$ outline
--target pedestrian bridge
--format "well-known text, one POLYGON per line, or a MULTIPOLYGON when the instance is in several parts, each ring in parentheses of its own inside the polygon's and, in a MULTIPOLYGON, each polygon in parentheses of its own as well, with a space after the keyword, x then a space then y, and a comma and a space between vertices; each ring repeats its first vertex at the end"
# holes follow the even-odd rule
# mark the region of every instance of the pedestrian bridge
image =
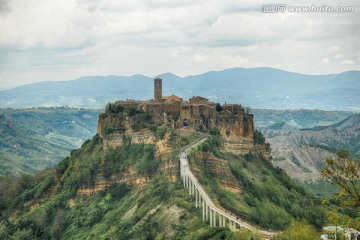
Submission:
POLYGON ((228 226, 231 231, 235 232, 244 228, 254 232, 258 232, 264 239, 270 239, 275 233, 271 231, 266 230, 262 230, 250 223, 236 216, 228 211, 221 209, 215 205, 211 199, 201 185, 195 176, 191 171, 187 159, 187 151, 192 148, 207 140, 205 138, 201 140, 183 150, 180 154, 180 175, 183 182, 184 188, 189 189, 189 195, 195 195, 195 206, 198 208, 202 208, 202 213, 203 221, 209 222, 211 227, 226 227, 228 226))

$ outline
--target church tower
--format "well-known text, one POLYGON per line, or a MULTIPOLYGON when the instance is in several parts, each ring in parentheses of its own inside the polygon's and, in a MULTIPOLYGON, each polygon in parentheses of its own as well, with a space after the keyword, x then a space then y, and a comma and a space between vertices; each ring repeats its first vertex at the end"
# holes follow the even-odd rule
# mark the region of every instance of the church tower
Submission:
POLYGON ((157 101, 162 101, 162 79, 158 78, 157 78, 155 79, 154 80, 154 100, 157 101))

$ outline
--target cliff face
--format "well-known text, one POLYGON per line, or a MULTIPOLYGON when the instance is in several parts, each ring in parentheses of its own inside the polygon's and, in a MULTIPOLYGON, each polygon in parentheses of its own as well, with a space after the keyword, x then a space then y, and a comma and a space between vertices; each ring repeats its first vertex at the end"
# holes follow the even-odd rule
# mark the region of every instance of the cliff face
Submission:
POLYGON ((155 142, 155 138, 154 133, 147 129, 141 129, 140 131, 136 132, 134 132, 131 128, 123 132, 115 132, 107 135, 103 137, 103 143, 104 151, 108 150, 110 148, 115 148, 121 146, 127 141, 131 141, 132 144, 154 144, 155 142))
MULTIPOLYGON (((201 158, 204 165, 213 175, 213 177, 220 180, 220 185, 222 188, 235 193, 240 193, 241 189, 236 179, 233 175, 228 165, 228 161, 217 157, 215 156, 210 152, 201 152, 201 158)), ((201 169, 195 164, 191 164, 190 166, 192 170, 199 179, 201 169)))
POLYGON ((224 145, 222 150, 225 152, 229 152, 238 155, 244 155, 250 153, 259 155, 263 155, 267 160, 271 161, 271 153, 269 148, 267 148, 265 144, 255 144, 253 139, 254 133, 253 115, 248 115, 243 112, 243 115, 237 116, 223 116, 220 120, 218 124, 218 128, 224 140, 224 145))
POLYGON ((253 116, 251 115, 247 115, 243 114, 245 115, 235 116, 221 116, 216 127, 219 128, 220 131, 227 141, 228 140, 233 140, 244 139, 252 141, 254 132, 253 116))

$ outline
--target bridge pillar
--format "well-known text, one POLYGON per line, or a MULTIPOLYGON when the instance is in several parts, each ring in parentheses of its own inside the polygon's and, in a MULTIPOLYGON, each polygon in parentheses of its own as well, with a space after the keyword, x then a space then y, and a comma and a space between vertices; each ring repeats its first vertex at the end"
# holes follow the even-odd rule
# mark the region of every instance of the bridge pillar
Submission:
POLYGON ((215 214, 213 214, 214 220, 214 224, 213 224, 215 228, 216 226, 216 214, 217 212, 216 211, 212 212, 215 214))
POLYGON ((223 227, 226 227, 226 218, 224 214, 223 219, 223 227))
POLYGON ((197 209, 198 205, 198 192, 196 188, 195 190, 195 206, 197 209))
POLYGON ((183 166, 181 162, 181 160, 179 160, 180 164, 180 177, 183 178, 183 166))
POLYGON ((208 208, 208 204, 205 205, 206 215, 206 221, 208 221, 209 217, 208 208))
POLYGON ((185 189, 186 187, 186 177, 183 172, 182 178, 184 187, 185 189))
POLYGON ((219 212, 219 227, 222 227, 222 216, 219 212))
POLYGON ((203 199, 202 204, 202 209, 203 217, 203 221, 205 221, 205 203, 203 199))
POLYGON ((236 223, 233 221, 231 221, 231 226, 230 230, 233 232, 236 232, 236 223))
POLYGON ((192 182, 193 185, 191 186, 193 186, 192 191, 192 195, 196 194, 195 193, 195 184, 196 183, 192 182))
MULTIPOLYGON (((190 187, 190 178, 188 174, 187 175, 187 185, 189 189, 190 187)), ((190 194, 190 193, 189 192, 189 194, 190 194)))
POLYGON ((209 209, 210 213, 210 227, 214 226, 212 224, 212 209, 209 209))
POLYGON ((184 183, 186 189, 187 187, 187 177, 185 173, 184 175, 184 183))
POLYGON ((189 179, 189 195, 191 195, 192 187, 192 183, 189 179))

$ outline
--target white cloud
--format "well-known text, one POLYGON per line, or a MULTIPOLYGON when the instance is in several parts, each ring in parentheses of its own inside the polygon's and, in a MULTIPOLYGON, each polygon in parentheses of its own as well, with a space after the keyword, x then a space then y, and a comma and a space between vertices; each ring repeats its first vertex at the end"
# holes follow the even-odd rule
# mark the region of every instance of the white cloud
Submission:
MULTIPOLYGON (((230 67, 255 67, 260 66, 275 67, 297 72, 317 74, 339 72, 352 69, 360 69, 360 14, 307 13, 263 14, 260 6, 269 2, 264 1, 236 0, 206 0, 193 1, 141 0, 123 1, 103 0, 99 1, 87 0, 63 0, 59 2, 44 0, 28 1, 14 0, 8 1, 0 0, 0 86, 7 86, 43 80, 66 79, 95 74, 130 74, 141 73, 149 76, 170 71, 183 76, 196 73, 230 67)), ((343 5, 353 5, 360 10, 360 2, 353 0, 344 0, 343 5)), ((285 4, 295 4, 290 0, 285 0, 285 4)), ((306 0, 300 4, 315 4, 306 0)))
POLYGON ((333 46, 327 49, 327 53, 333 54, 339 51, 339 47, 337 46, 333 46))
POLYGON ((342 54, 337 54, 333 57, 338 60, 340 59, 343 59, 344 57, 344 55, 342 54))
POLYGON ((351 65, 354 64, 354 61, 352 60, 346 59, 340 62, 343 64, 351 65))
POLYGON ((330 62, 331 61, 327 58, 323 58, 322 61, 323 64, 329 64, 330 62))
POLYGON ((195 54, 193 57, 193 60, 195 64, 201 64, 205 62, 206 61, 206 57, 199 54, 195 54))
POLYGON ((220 57, 220 62, 224 68, 240 67, 244 67, 248 68, 253 67, 258 67, 261 65, 258 63, 253 62, 246 57, 239 56, 225 55, 220 57))

